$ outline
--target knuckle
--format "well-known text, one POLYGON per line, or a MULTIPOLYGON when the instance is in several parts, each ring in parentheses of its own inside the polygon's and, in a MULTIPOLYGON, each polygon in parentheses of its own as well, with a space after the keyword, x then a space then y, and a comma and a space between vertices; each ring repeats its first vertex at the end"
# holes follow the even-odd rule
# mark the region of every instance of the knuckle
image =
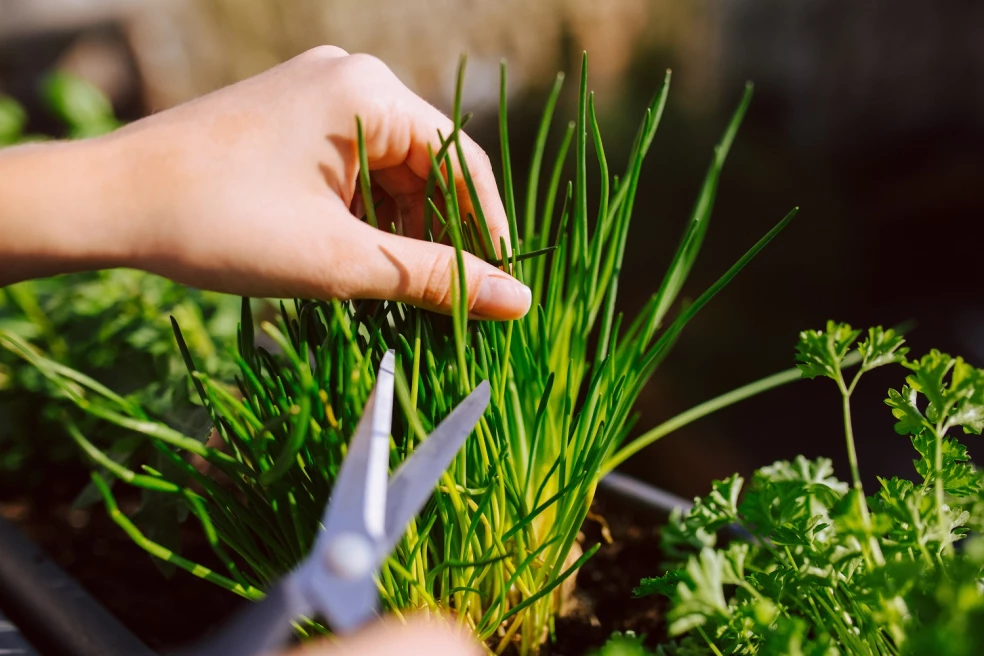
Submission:
POLYGON ((485 150, 475 142, 470 139, 462 139, 462 144, 469 167, 473 173, 479 174, 483 174, 487 171, 490 171, 492 167, 491 159, 485 150))
POLYGON ((421 291, 420 297, 424 303, 436 308, 450 308, 452 299, 452 285, 453 265, 450 257, 438 257, 431 262, 424 281, 424 287, 421 291))
POLYGON ((486 275, 484 269, 487 265, 481 260, 473 255, 465 253, 465 263, 467 291, 467 307, 470 312, 477 304, 479 290, 486 275))
POLYGON ((308 50, 298 56, 298 59, 307 62, 318 64, 328 61, 337 60, 338 58, 347 56, 348 54, 345 50, 339 47, 330 45, 319 45, 308 50))
POLYGON ((393 74, 389 67, 380 59, 376 56, 364 53, 351 54, 347 59, 347 64, 352 72, 361 76, 374 76, 391 77, 393 74))

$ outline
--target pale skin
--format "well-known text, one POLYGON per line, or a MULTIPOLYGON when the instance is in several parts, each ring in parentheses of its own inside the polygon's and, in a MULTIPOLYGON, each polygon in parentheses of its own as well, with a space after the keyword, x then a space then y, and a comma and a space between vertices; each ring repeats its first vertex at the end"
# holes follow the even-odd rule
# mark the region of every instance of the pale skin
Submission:
MULTIPOLYGON (((439 149, 438 132, 451 135, 451 121, 404 86, 380 60, 327 46, 314 49, 251 79, 136 122, 108 136, 80 142, 22 146, 0 152, 0 285, 67 272, 117 267, 140 268, 192 286, 246 296, 397 300, 445 313, 450 309, 453 248, 411 237, 423 237, 424 187, 431 165, 428 147, 439 149), (370 171, 380 194, 380 227, 395 221, 407 237, 376 229, 356 219, 351 210, 360 211, 355 116, 363 120, 370 171)), ((466 255, 469 309, 473 317, 494 320, 518 318, 529 310, 531 291, 501 270, 474 257, 466 255)), ((495 245, 508 235, 507 221, 487 155, 465 135, 462 146, 495 245)), ((464 213, 474 213, 456 164, 451 162, 464 213)))
MULTIPOLYGON (((439 149, 438 133, 451 135, 451 121, 404 86, 380 60, 326 46, 308 52, 249 80, 136 122, 108 136, 80 142, 31 145, 0 150, 0 285, 62 273, 118 267, 146 270, 195 287, 247 296, 395 300, 442 312, 450 311, 454 249, 412 237, 423 237, 424 187, 431 166, 428 148, 439 149), (355 218, 363 206, 359 194, 355 115, 364 123, 369 167, 380 197, 380 227, 396 223, 408 237, 373 228, 355 218)), ((344 642, 304 647, 299 654, 335 656, 402 653, 464 656, 481 651, 473 641, 450 631, 445 623, 416 621, 404 626, 381 623, 344 642)), ((475 319, 506 320, 524 316, 532 302, 529 289, 498 268, 466 254, 469 311, 475 319)), ((464 134, 461 142, 494 243, 508 236, 507 221, 487 155, 464 134)), ((454 157, 455 185, 464 212, 474 214, 454 157)))

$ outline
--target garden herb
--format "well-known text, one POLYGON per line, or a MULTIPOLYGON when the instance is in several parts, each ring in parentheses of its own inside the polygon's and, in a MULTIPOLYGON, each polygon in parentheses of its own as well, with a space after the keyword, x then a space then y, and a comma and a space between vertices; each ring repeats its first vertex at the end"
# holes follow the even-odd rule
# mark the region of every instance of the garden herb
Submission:
POLYGON ((876 327, 863 334, 846 324, 828 323, 825 330, 801 332, 796 360, 804 378, 829 377, 840 389, 851 483, 836 479, 829 459, 781 461, 757 470, 741 497, 745 482, 738 474, 713 483, 710 495, 699 499, 687 514, 676 513, 664 531, 663 547, 673 566, 664 576, 642 581, 636 595, 660 594, 671 598, 668 632, 678 640, 662 649, 668 654, 979 654, 984 647, 984 598, 981 594, 984 538, 967 536, 982 530, 982 478, 956 434, 979 434, 984 426, 984 372, 937 350, 912 360, 900 334, 876 327), (859 379, 869 370, 888 365, 902 366, 909 372, 900 388, 889 390, 887 400, 898 434, 907 436, 916 452, 915 479, 879 478, 879 488, 871 497, 864 497, 854 445, 850 400, 859 379), (717 531, 738 524, 752 538, 718 545, 717 531), (861 363, 853 377, 845 374, 848 358, 861 363))

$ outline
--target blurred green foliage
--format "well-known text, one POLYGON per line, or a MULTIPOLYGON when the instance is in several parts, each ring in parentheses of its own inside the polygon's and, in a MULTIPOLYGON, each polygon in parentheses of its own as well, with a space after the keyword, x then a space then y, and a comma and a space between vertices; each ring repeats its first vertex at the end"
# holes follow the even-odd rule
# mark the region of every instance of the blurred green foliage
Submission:
POLYGON ((589 651, 589 656, 654 656, 654 652, 650 650, 644 645, 645 635, 638 635, 631 631, 624 632, 616 631, 612 635, 601 648, 589 651))
MULTIPOLYGON (((165 279, 132 270, 119 269, 24 282, 0 290, 0 329, 19 335, 61 363, 104 381, 110 387, 134 398, 166 422, 195 436, 207 437, 208 415, 188 398, 188 379, 170 327, 170 314, 192 328, 185 331, 189 346, 209 370, 221 375, 221 350, 234 341, 240 312, 238 298, 189 289, 165 279)), ((0 471, 5 477, 20 470, 30 460, 61 461, 76 454, 76 448, 58 426, 58 417, 39 374, 10 353, 0 352, 0 471)), ((102 430, 102 439, 115 450, 132 451, 128 440, 115 444, 115 435, 102 430)), ((43 476, 43 471, 22 471, 21 476, 25 482, 43 476)))
MULTIPOLYGON (((190 289, 159 277, 133 270, 119 269, 29 281, 0 289, 0 330, 21 336, 60 363, 97 378, 146 409, 152 415, 185 434, 206 441, 211 431, 211 419, 190 388, 191 383, 172 333, 170 315, 186 326, 184 337, 205 370, 222 379, 232 360, 221 356, 235 340, 240 311, 239 298, 190 289)), ((80 492, 74 503, 81 507, 101 499, 94 486, 83 487, 89 465, 65 430, 58 401, 40 373, 11 353, 0 348, 0 481, 22 495, 48 485, 53 472, 79 471, 80 492)), ((114 461, 166 471, 171 465, 143 439, 131 433, 87 417, 82 423, 114 461)), ((180 549, 179 525, 188 511, 165 494, 143 490, 139 509, 133 518, 149 536, 172 549, 180 549)), ((159 561, 154 561, 168 574, 173 568, 159 561)))
MULTIPOLYGON (((62 72, 53 72, 45 77, 40 84, 40 94, 46 109, 65 125, 67 138, 78 139, 92 137, 108 133, 123 125, 115 116, 110 100, 96 87, 82 78, 62 72)), ((0 147, 31 141, 46 140, 49 136, 25 133, 28 122, 28 116, 23 107, 13 98, 0 94, 0 147)))
POLYGON ((115 117, 110 100, 96 88, 84 80, 73 75, 57 72, 48 76, 42 83, 42 92, 47 106, 69 129, 68 137, 75 139, 97 136, 113 131, 122 124, 115 117))
MULTIPOLYGON (((189 347, 206 369, 221 377, 222 351, 234 344, 240 312, 239 298, 190 289, 162 278, 137 271, 121 269, 68 275, 24 282, 0 289, 0 329, 20 336, 62 364, 90 375, 128 396, 177 429, 205 440, 211 427, 206 412, 190 398, 185 367, 174 341, 169 315, 181 321, 189 347)), ((70 463, 80 453, 65 433, 49 387, 44 385, 39 374, 10 353, 0 349, 0 476, 6 487, 26 492, 43 483, 52 465, 70 463)), ((40 90, 46 108, 61 120, 71 138, 85 138, 107 133, 120 125, 107 98, 87 81, 62 73, 54 73, 43 79, 40 90)), ((0 146, 48 138, 24 133, 29 117, 15 100, 0 96, 0 146)), ((120 462, 138 457, 140 442, 102 427, 97 438, 120 462)))
POLYGON ((21 106, 15 101, 8 97, 0 95, 0 146, 10 145, 19 141, 22 137, 23 130, 26 123, 26 114, 21 106))

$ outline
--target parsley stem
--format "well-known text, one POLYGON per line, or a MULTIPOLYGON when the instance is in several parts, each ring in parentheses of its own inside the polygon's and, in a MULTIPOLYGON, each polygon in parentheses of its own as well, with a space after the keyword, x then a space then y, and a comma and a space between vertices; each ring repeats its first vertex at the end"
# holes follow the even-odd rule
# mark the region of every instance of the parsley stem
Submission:
POLYGON ((850 392, 844 385, 842 377, 839 382, 842 393, 845 436, 849 462, 858 509, 868 541, 872 558, 877 565, 884 565, 884 559, 879 543, 873 536, 871 520, 860 476, 851 417, 850 392))
POLYGON ((715 656, 723 656, 722 652, 718 649, 716 645, 712 642, 706 633, 700 625, 697 625, 696 628, 699 633, 715 656))
MULTIPOLYGON (((860 477, 851 417, 850 394, 847 390, 842 393, 843 403, 843 407, 844 425, 849 462, 854 488, 863 495, 863 489, 860 477)), ((867 515, 866 508, 863 514, 867 515)))
MULTIPOLYGON (((939 522, 940 536, 946 536, 949 532, 943 512, 945 501, 943 481, 943 461, 942 446, 944 430, 942 425, 944 420, 941 420, 934 431, 935 445, 934 463, 935 473, 935 494, 936 510, 939 522)), ((945 548, 948 549, 952 548, 952 543, 948 543, 945 548)), ((946 542, 941 539, 941 544, 946 542)))

